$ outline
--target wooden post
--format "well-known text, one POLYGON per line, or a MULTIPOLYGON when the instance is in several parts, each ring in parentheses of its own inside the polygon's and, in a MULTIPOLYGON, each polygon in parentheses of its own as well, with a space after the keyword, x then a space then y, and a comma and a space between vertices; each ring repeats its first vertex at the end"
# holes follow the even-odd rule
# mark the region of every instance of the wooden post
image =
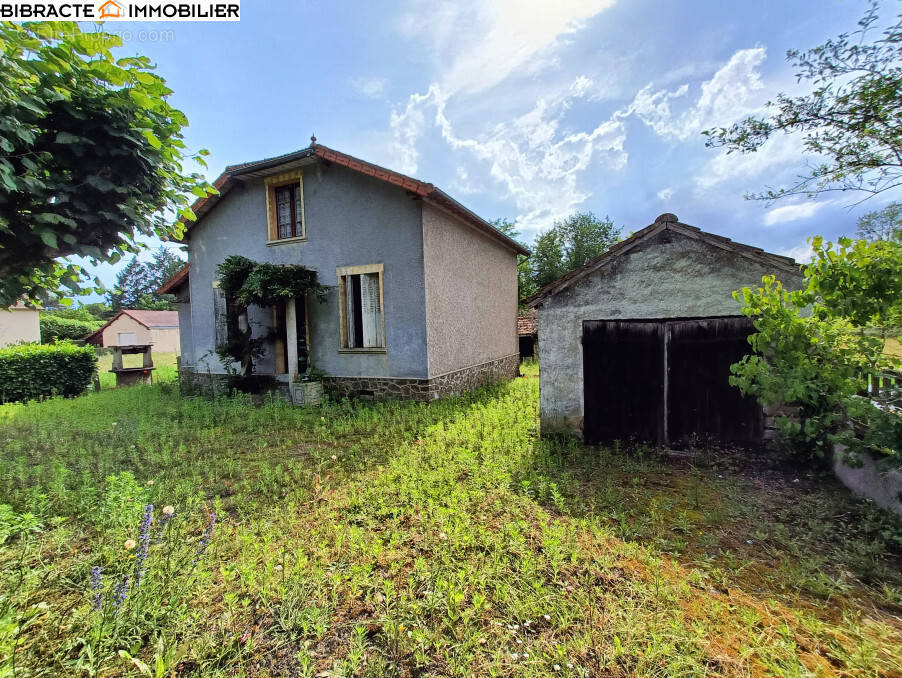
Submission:
POLYGON ((289 381, 294 381, 297 375, 298 369, 298 352, 297 329, 296 302, 293 297, 286 302, 285 312, 286 332, 288 371, 289 381))
POLYGON ((272 306, 272 325, 275 331, 274 348, 274 366, 276 374, 283 374, 288 371, 285 362, 285 345, 281 330, 283 320, 279 305, 272 306))
POLYGON ((143 358, 143 368, 151 368, 154 366, 153 363, 151 350, 151 346, 147 345, 144 349, 143 358))
POLYGON ((123 369, 123 363, 122 350, 120 346, 115 346, 113 354, 112 369, 114 371, 123 369))

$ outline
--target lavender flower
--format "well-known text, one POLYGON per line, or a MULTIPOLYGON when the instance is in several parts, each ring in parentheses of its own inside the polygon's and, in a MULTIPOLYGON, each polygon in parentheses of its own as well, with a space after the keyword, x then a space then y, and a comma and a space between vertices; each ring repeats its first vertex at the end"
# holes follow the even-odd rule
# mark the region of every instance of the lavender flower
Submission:
POLYGON ((152 503, 145 506, 144 516, 139 528, 139 542, 140 546, 136 556, 134 568, 136 575, 135 574, 134 588, 138 587, 143 576, 146 570, 143 566, 148 554, 150 539, 151 527, 153 519, 153 513, 154 507, 152 503))
POLYGON ((200 540, 193 563, 196 564, 207 548, 214 534, 216 521, 216 514, 212 511, 209 515, 209 519, 200 540))
POLYGON ((129 585, 129 576, 125 575, 121 581, 114 587, 114 606, 117 610, 126 599, 129 585))
POLYGON ((91 570, 90 586, 92 591, 94 591, 93 606, 95 610, 99 610, 102 605, 102 570, 101 566, 94 566, 91 570))

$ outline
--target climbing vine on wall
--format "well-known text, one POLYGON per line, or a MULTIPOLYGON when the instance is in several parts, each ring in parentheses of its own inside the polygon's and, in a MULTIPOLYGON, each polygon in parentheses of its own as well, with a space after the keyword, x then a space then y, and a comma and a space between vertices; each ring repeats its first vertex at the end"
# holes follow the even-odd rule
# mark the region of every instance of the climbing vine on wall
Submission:
POLYGON ((328 288, 318 282, 316 272, 299 265, 281 265, 257 262, 239 255, 230 255, 217 268, 219 286, 231 311, 228 315, 228 339, 224 345, 217 347, 217 353, 224 362, 240 364, 239 375, 245 378, 253 373, 254 362, 263 355, 268 336, 254 338, 247 316, 247 307, 253 305, 261 307, 274 306, 295 298, 311 295, 323 303, 328 288))

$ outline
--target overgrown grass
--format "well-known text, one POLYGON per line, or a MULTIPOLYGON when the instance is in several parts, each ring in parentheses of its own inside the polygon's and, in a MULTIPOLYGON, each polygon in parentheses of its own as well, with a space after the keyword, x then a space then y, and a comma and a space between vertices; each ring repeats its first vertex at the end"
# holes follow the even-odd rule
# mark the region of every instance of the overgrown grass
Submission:
POLYGON ((0 408, 0 505, 0 577, 0 675, 90 675, 297 676, 899 675, 902 671, 899 522, 843 495, 828 479, 763 469, 729 453, 673 460, 653 450, 586 448, 574 442, 536 439, 538 382, 534 365, 528 378, 436 403, 335 404, 303 411, 274 401, 255 408, 244 399, 181 399, 171 383, 0 408), (139 527, 150 503, 154 510, 144 542, 139 527), (171 521, 162 519, 166 504, 176 509, 171 521), (123 600, 118 604, 125 576, 131 577, 123 600))

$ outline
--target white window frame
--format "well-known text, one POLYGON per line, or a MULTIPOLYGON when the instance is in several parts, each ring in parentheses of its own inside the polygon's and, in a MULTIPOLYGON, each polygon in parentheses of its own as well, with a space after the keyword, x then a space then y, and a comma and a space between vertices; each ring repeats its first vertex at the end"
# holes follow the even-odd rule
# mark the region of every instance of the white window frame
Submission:
POLYGON ((380 263, 367 265, 340 267, 335 270, 339 282, 338 291, 338 298, 340 317, 340 334, 339 351, 343 353, 386 353, 384 286, 384 265, 380 263), (379 345, 356 347, 351 345, 351 337, 353 330, 351 326, 354 320, 348 310, 350 301, 348 291, 348 276, 367 275, 376 276, 378 287, 379 316, 376 320, 376 341, 371 340, 372 344, 378 342, 379 345))

